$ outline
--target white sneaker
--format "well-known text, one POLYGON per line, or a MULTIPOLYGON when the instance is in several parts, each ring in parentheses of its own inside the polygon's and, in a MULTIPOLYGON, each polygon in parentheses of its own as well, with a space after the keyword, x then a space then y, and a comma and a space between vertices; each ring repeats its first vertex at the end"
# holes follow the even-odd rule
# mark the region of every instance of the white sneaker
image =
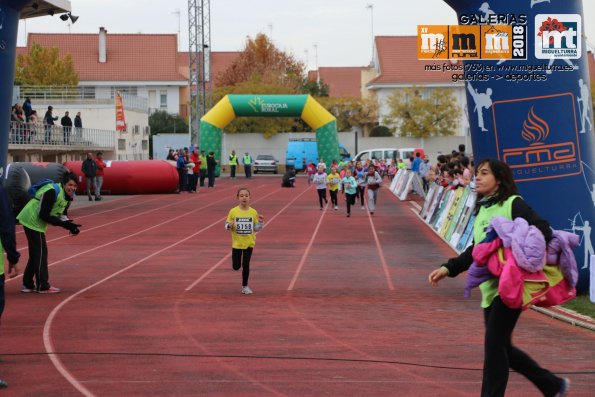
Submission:
POLYGON ((338 210, 338 206, 334 206, 334 209, 335 211, 338 210))
POLYGON ((362 205, 361 210, 365 210, 365 207, 363 206, 362 205))
POLYGON ((253 294, 253 291, 249 288, 251 287, 246 286, 244 287, 242 287, 242 294, 253 294))

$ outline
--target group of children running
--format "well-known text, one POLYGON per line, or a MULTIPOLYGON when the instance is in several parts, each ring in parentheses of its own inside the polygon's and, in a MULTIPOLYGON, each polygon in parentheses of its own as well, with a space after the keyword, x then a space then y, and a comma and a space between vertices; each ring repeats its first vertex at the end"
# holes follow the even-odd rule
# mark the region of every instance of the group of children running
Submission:
POLYGON ((361 203, 361 209, 365 210, 365 192, 367 187, 368 197, 368 210, 372 216, 375 212, 378 190, 382 183, 383 178, 382 173, 378 171, 378 166, 372 161, 361 162, 359 161, 354 164, 351 162, 346 162, 342 164, 333 163, 330 168, 330 172, 327 173, 326 165, 320 162, 313 173, 313 163, 308 164, 307 168, 308 178, 308 184, 313 183, 317 191, 320 210, 324 210, 324 204, 328 203, 326 192, 328 187, 331 203, 335 211, 338 210, 338 193, 341 192, 345 194, 347 213, 347 217, 351 217, 351 207, 356 204, 358 198, 361 203))

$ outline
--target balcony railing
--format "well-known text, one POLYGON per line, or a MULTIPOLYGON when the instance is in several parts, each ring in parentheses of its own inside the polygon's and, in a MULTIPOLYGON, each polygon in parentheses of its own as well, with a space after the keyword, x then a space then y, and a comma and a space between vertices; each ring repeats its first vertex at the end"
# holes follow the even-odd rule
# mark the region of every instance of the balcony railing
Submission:
POLYGON ((115 131, 72 127, 65 127, 54 125, 45 125, 37 123, 10 122, 9 145, 23 146, 22 147, 34 145, 49 146, 54 147, 58 146, 62 147, 66 146, 76 148, 115 148, 115 131))
MULTIPOLYGON (((75 87, 65 86, 19 86, 20 98, 30 97, 34 102, 41 103, 45 105, 65 105, 88 104, 98 104, 102 105, 111 104, 116 104, 114 99, 109 92, 105 96, 97 95, 95 86, 79 86, 75 87)), ((149 112, 148 99, 124 93, 122 95, 123 105, 125 109, 132 109, 143 112, 149 112)))

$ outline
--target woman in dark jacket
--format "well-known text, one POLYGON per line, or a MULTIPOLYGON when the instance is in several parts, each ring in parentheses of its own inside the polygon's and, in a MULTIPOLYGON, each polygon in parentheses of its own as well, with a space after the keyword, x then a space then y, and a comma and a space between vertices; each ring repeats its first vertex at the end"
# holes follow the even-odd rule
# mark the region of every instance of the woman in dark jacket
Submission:
MULTIPOLYGON (((503 303, 498 293, 498 278, 493 278, 480 285, 485 326, 484 350, 485 354, 484 361, 482 389, 481 397, 504 397, 510 368, 526 377, 546 396, 564 396, 568 390, 569 380, 557 377, 549 371, 539 366, 532 358, 512 344, 512 333, 522 310, 518 308, 510 308, 503 303)), ((501 216, 511 220, 521 217, 539 229, 543 234, 547 243, 552 239, 552 232, 547 221, 540 218, 524 201, 519 195, 509 166, 500 160, 488 159, 481 162, 477 167, 476 178, 477 203, 475 220, 473 226, 473 244, 479 244, 486 236, 486 228, 494 217, 501 216)), ((447 276, 454 277, 468 269, 472 263, 473 245, 457 257, 449 259, 447 263, 429 274, 429 283, 435 285, 447 276)))
POLYGON ((215 183, 215 173, 217 162, 214 156, 214 152, 212 151, 208 153, 207 160, 207 166, 208 182, 208 186, 209 188, 213 188, 215 183))

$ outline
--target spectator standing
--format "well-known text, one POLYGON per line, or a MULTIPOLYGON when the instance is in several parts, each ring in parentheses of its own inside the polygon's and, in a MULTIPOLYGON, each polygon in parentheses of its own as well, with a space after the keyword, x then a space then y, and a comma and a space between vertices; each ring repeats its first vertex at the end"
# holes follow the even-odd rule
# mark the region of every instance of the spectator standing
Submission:
POLYGON ((195 147, 190 155, 190 162, 194 164, 194 166, 192 169, 192 179, 190 185, 190 192, 197 192, 198 179, 200 174, 200 168, 201 162, 199 154, 199 150, 198 147, 195 147))
POLYGON ((207 160, 207 166, 208 182, 208 186, 209 188, 213 188, 215 184, 215 174, 217 162, 214 156, 214 152, 212 151, 208 153, 207 160))
POLYGON ((235 179, 236 169, 238 163, 238 159, 234 149, 232 151, 229 157, 230 173, 230 177, 231 179, 235 179))
POLYGON ((72 120, 69 116, 69 112, 67 110, 64 115, 61 119, 61 124, 63 128, 63 143, 66 144, 70 144, 70 137, 71 131, 73 124, 72 120))
POLYGON ((101 192, 104 176, 104 170, 106 167, 106 163, 104 162, 102 157, 103 153, 101 152, 97 152, 95 162, 97 166, 97 173, 95 179, 95 186, 94 184, 95 192, 95 201, 99 201, 102 199, 101 192))
POLYGON ((58 120, 58 116, 54 117, 52 113, 53 112, 53 108, 52 106, 48 106, 48 108, 44 116, 43 124, 45 125, 45 136, 44 143, 49 145, 52 141, 51 139, 54 122, 58 120))
POLYGON ((176 161, 176 167, 178 172, 179 178, 179 193, 181 193, 188 190, 186 172, 187 172, 186 165, 187 162, 184 155, 184 149, 178 149, 178 157, 176 161))
POLYGON ((33 110, 30 115, 28 124, 29 126, 29 137, 28 142, 30 143, 35 141, 35 139, 37 131, 37 125, 39 121, 38 117, 37 112, 36 110, 33 110))
POLYGON ((428 155, 425 155, 423 162, 420 164, 419 169, 419 173, 422 179, 423 187, 424 191, 428 192, 428 187, 427 175, 431 168, 428 155))
POLYGON ((26 97, 25 101, 23 102, 22 109, 24 113, 25 119, 25 121, 29 121, 29 117, 30 117, 33 110, 32 107, 32 105, 30 97, 26 97))
POLYGON ((75 142, 80 143, 82 143, 82 130, 83 126, 82 121, 81 114, 82 113, 78 112, 77 113, 74 120, 75 134, 75 142))
POLYGON ((97 164, 93 158, 92 152, 87 153, 87 158, 83 161, 81 171, 85 175, 86 181, 86 192, 88 196, 88 201, 94 201, 91 193, 91 187, 93 186, 95 190, 95 194, 97 197, 97 187, 96 178, 98 170, 97 168, 97 164))
POLYGON ((176 161, 176 158, 174 154, 174 149, 169 149, 168 154, 165 160, 176 161))
POLYGON ((251 173, 251 168, 253 161, 252 156, 248 153, 250 152, 246 151, 244 157, 243 156, 243 161, 246 178, 251 178, 252 174, 251 173))
POLYGON ((418 173, 419 176, 420 170, 420 166, 423 161, 421 160, 421 156, 420 152, 416 152, 415 155, 415 157, 411 163, 411 171, 418 173))
MULTIPOLYGON (((19 274, 19 270, 17 264, 21 255, 16 248, 16 235, 14 217, 11 207, 8 194, 0 183, 0 238, 1 242, 0 247, 0 319, 5 306, 5 262, 4 251, 6 251, 6 257, 8 260, 8 275, 11 279, 19 274)), ((0 388, 5 388, 9 385, 4 381, 0 379, 0 388)))
POLYGON ((204 182, 208 172, 207 157, 204 150, 202 150, 200 156, 199 155, 200 163, 200 186, 204 188, 204 182))

